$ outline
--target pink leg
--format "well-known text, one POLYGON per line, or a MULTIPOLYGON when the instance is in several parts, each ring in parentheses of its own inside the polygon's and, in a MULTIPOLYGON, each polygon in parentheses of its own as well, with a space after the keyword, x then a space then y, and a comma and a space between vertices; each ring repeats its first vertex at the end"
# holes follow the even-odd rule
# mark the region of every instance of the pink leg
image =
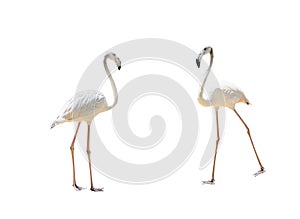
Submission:
POLYGON ((249 137, 254 151, 258 162, 260 167, 260 171, 259 171, 255 174, 254 175, 256 176, 264 172, 265 170, 261 163, 261 162, 256 151, 252 138, 250 132, 250 130, 247 125, 235 109, 234 110, 234 111, 239 118, 246 128, 247 129, 247 133, 249 137))
POLYGON ((74 136, 70 147, 72 159, 73 175, 73 187, 77 190, 82 190, 82 187, 78 186, 77 187, 76 180, 75 169, 74 154, 74 145, 78 131, 80 126, 80 122, 79 121, 76 129, 75 134, 74 136))
POLYGON ((90 177, 90 183, 91 187, 90 190, 95 192, 102 191, 103 191, 103 188, 94 188, 93 184, 92 173, 91 161, 90 154, 91 153, 90 148, 90 124, 88 124, 87 142, 87 152, 89 165, 90 177))
POLYGON ((207 181, 203 181, 204 184, 214 184, 215 179, 214 178, 215 168, 217 153, 219 141, 220 140, 219 133, 219 128, 218 113, 218 109, 216 109, 216 118, 217 132, 216 147, 215 149, 214 160, 212 173, 212 177, 211 180, 207 181))

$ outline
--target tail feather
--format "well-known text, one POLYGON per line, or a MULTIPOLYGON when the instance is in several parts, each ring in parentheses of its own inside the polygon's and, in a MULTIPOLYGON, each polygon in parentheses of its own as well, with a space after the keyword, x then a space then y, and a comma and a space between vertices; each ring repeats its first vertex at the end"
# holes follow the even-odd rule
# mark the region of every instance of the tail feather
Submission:
POLYGON ((56 122, 58 121, 54 121, 52 124, 50 129, 54 128, 58 123, 56 122))
POLYGON ((52 129, 59 124, 61 123, 57 120, 55 120, 52 124, 50 129, 52 129))

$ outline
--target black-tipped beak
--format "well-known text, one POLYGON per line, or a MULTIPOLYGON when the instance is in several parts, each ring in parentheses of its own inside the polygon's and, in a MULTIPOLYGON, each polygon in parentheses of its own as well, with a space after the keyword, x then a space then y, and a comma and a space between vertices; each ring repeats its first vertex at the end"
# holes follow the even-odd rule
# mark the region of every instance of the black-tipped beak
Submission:
POLYGON ((199 59, 196 59, 196 63, 198 68, 200 68, 200 63, 199 59))
POLYGON ((121 66, 118 66, 118 70, 122 69, 121 68, 121 66))
POLYGON ((250 102, 246 102, 247 105, 250 105, 250 102))

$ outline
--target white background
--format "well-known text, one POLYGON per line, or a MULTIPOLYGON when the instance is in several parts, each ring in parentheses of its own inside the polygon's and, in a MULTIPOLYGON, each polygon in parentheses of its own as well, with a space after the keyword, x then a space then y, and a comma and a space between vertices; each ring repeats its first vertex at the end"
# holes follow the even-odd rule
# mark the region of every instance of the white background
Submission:
MULTIPOLYGON (((15 218, 20 217, 43 218, 63 217, 70 218, 205 218, 226 218, 283 217, 298 218, 299 176, 298 105, 298 80, 299 22, 300 18, 298 4, 288 1, 282 3, 255 1, 247 3, 239 1, 185 1, 179 4, 172 1, 114 1, 52 1, 46 4, 39 1, 13 1, 0 3, 0 55, 1 121, 0 186, 1 218, 15 218), (256 178, 251 175, 259 169, 244 128, 232 112, 227 113, 226 131, 218 158, 216 172, 216 186, 201 185, 201 180, 209 180, 211 165, 201 172, 198 168, 206 136, 202 135, 197 148, 187 163, 171 177, 153 184, 135 186, 115 182, 94 171, 95 185, 105 186, 105 193, 93 193, 88 190, 76 193, 71 186, 71 161, 69 146, 73 133, 72 124, 65 124, 50 131, 49 127, 63 103, 72 95, 82 74, 91 61, 105 50, 125 41, 148 37, 164 38, 179 42, 197 51, 208 45, 214 46, 215 52, 214 72, 219 78, 236 84, 242 88, 253 105, 241 105, 237 107, 251 129, 257 148, 267 172, 256 178)), ((88 166, 81 153, 77 150, 78 184, 88 186, 88 166)), ((210 110, 197 105, 200 119, 211 115, 210 110)), ((195 88, 194 98, 198 95, 199 88, 195 88)), ((202 128, 211 126, 208 120, 202 128)))

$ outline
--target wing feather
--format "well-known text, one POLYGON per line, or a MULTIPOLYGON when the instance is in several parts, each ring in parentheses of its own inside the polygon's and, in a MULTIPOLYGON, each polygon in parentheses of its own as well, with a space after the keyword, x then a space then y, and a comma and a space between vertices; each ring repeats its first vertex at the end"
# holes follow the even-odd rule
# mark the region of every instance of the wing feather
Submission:
POLYGON ((96 111, 95 111, 97 106, 100 105, 106 104, 106 100, 103 94, 93 90, 87 90, 85 91, 79 92, 74 95, 71 99, 69 99, 63 107, 60 114, 58 116, 52 125, 53 127, 58 124, 61 123, 68 121, 75 121, 80 119, 81 118, 91 117, 92 118, 96 115, 96 111))

